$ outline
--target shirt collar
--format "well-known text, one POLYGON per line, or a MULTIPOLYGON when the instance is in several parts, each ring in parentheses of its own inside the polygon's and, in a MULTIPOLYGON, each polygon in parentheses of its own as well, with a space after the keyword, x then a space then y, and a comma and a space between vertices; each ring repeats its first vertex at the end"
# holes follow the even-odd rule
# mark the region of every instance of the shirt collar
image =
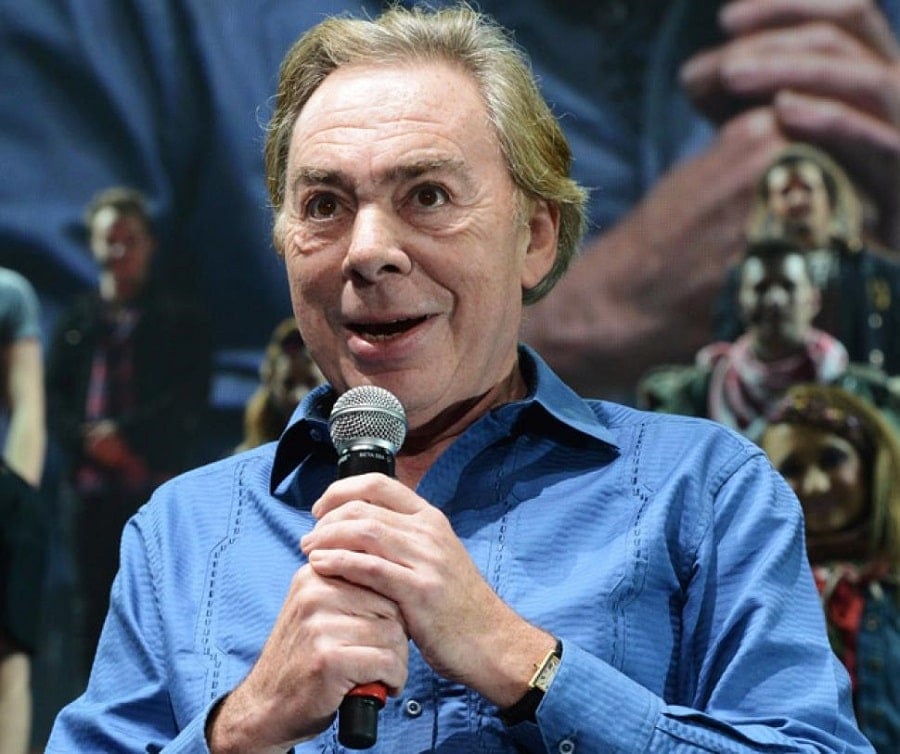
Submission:
MULTIPOLYGON (((513 433, 534 422, 543 427, 548 419, 562 429, 571 431, 597 441, 613 449, 617 446, 611 430, 600 420, 589 402, 580 397, 560 379, 534 350, 527 346, 519 345, 519 359, 529 392, 524 399, 500 406, 490 412, 494 421, 500 421, 513 433)), ((305 459, 314 453, 320 455, 327 454, 337 459, 330 440, 327 422, 338 394, 328 385, 322 385, 310 392, 299 405, 277 444, 270 481, 270 490, 274 495, 305 459)))

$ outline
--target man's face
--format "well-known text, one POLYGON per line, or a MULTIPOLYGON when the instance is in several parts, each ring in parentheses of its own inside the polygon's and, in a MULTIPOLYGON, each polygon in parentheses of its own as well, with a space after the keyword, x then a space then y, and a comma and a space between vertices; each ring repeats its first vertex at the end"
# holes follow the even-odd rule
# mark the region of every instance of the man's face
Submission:
POLYGON ((464 72, 443 63, 403 66, 351 66, 334 71, 315 92, 297 118, 289 151, 285 208, 277 227, 282 239, 294 310, 306 345, 328 379, 339 391, 362 384, 377 384, 395 393, 404 405, 411 427, 421 426, 448 409, 488 393, 510 375, 516 363, 516 346, 522 311, 521 287, 535 285, 549 270, 555 252, 556 224, 542 202, 517 214, 517 194, 475 83, 464 72))
POLYGON ((819 290, 812 284, 802 254, 789 254, 764 260, 757 257, 750 257, 743 263, 739 295, 740 305, 748 330, 753 336, 759 354, 776 356, 797 348, 802 344, 819 309, 819 290))
POLYGON ((867 490, 864 477, 862 460, 853 445, 838 435, 820 428, 801 424, 783 423, 770 426, 761 439, 761 445, 774 466, 785 478, 799 498, 803 508, 807 532, 811 536, 838 532, 857 522, 867 509, 867 490))
POLYGON ((828 239, 828 230, 831 217, 830 201, 821 168, 811 162, 800 162, 790 165, 777 165, 767 175, 768 207, 771 214, 779 220, 788 235, 810 248, 825 245, 828 239))
POLYGON ((90 242, 93 255, 102 272, 113 284, 105 293, 115 300, 126 302, 135 298, 141 291, 146 280, 150 262, 155 246, 155 242, 142 218, 134 214, 123 213, 112 207, 104 207, 93 218, 90 230, 90 242))

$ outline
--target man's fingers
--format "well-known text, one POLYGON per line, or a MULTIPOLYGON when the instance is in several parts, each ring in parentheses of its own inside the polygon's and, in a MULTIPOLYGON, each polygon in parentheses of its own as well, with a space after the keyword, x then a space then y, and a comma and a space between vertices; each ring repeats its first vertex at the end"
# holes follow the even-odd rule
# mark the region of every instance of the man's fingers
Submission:
POLYGON ((750 34, 766 29, 793 27, 812 22, 827 22, 844 30, 888 60, 900 60, 900 46, 889 25, 873 0, 737 0, 724 6, 719 17, 722 28, 730 35, 734 37, 750 34))

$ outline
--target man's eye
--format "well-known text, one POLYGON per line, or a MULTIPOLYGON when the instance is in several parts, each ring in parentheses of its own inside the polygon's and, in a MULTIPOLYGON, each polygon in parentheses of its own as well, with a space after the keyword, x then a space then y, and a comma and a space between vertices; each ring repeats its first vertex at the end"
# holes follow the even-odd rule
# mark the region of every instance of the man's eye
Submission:
POLYGON ((316 195, 309 200, 306 205, 306 215, 311 218, 316 219, 325 219, 333 217, 338 210, 339 206, 337 199, 333 194, 326 193, 316 195))
POLYGON ((415 189, 413 196, 414 199, 420 206, 429 208, 441 206, 447 202, 449 198, 446 192, 442 188, 432 185, 426 185, 415 189))

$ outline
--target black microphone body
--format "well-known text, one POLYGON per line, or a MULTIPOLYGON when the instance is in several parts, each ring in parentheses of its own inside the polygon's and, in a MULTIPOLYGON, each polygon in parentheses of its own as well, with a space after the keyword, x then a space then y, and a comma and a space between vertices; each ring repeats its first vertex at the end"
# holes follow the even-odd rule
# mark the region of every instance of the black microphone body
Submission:
MULTIPOLYGON (((329 420, 329 430, 338 455, 337 469, 339 478, 375 472, 393 477, 395 473, 395 456, 405 438, 406 428, 405 412, 398 399, 388 391, 374 386, 362 386, 347 391, 336 401, 329 420)), ((372 747, 377 739, 378 712, 385 704, 387 691, 383 683, 374 682, 355 687, 344 699, 339 709, 338 738, 341 745, 353 749, 363 749, 372 747)))
POLYGON ((350 447, 338 460, 338 477, 342 478, 374 472, 381 473, 391 477, 395 476, 395 469, 394 454, 388 450, 373 444, 367 445, 361 442, 350 447))

